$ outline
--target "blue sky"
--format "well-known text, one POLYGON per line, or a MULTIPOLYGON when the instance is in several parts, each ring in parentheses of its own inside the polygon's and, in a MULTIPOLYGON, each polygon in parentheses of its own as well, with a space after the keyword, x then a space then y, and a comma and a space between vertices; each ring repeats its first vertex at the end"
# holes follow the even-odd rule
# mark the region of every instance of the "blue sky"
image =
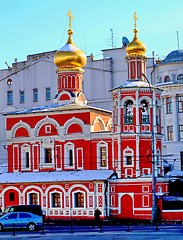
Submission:
POLYGON ((102 49, 111 48, 111 29, 113 29, 114 39, 114 46, 121 47, 122 37, 125 36, 131 41, 133 38, 133 31, 134 25, 133 14, 135 10, 138 17, 137 26, 139 39, 146 44, 147 50, 147 56, 151 56, 154 50, 156 57, 164 58, 170 51, 178 49, 177 32, 179 37, 179 47, 183 50, 183 1, 181 0, 125 0, 94 0, 90 1, 84 0, 0 0, 0 27, 1 31, 0 40, 0 69, 6 68, 5 60, 10 66, 16 57, 20 61, 25 61, 28 54, 34 54, 58 49, 64 45, 67 39, 68 19, 67 12, 70 8, 74 16, 73 23, 73 28, 74 32, 73 39, 77 46, 84 51, 87 55, 94 54, 95 59, 102 58, 102 49))

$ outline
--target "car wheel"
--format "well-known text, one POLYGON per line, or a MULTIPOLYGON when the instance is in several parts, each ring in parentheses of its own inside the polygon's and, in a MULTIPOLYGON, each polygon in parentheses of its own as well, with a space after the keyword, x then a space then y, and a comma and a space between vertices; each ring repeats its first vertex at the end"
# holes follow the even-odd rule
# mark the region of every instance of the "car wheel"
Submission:
POLYGON ((4 225, 0 224, 0 231, 3 231, 3 226, 4 225))
POLYGON ((29 223, 27 227, 29 231, 33 231, 37 228, 36 227, 35 223, 29 223))

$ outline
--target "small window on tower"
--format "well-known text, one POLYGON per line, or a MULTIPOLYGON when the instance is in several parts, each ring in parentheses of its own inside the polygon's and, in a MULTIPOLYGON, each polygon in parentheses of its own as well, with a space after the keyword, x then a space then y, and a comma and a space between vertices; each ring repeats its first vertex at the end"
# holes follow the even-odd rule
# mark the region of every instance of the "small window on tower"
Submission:
POLYGON ((124 121, 125 124, 133 124, 133 101, 131 100, 129 100, 125 102, 124 121))

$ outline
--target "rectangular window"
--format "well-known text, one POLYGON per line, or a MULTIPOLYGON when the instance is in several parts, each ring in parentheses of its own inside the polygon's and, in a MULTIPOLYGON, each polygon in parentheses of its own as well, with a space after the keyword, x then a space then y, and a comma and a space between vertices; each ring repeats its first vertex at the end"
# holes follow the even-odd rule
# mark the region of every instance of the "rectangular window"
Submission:
POLYGON ((179 127, 179 131, 180 141, 183 141, 183 125, 180 125, 179 127))
POLYGON ((9 201, 14 201, 15 200, 15 196, 14 192, 10 192, 9 195, 9 201))
POLYGON ((132 165, 132 156, 126 156, 126 165, 132 165))
POLYGON ((142 200, 143 206, 144 207, 149 207, 149 196, 148 195, 144 195, 142 200))
POLYGON ((183 96, 178 96, 178 112, 181 112, 182 114, 183 110, 183 96))
POLYGON ((102 167, 106 167, 106 162, 107 158, 106 153, 106 147, 100 147, 100 166, 102 167))
POLYGON ((12 105, 13 103, 13 91, 7 91, 7 105, 12 105))
POLYGON ((46 125, 45 128, 45 133, 51 133, 51 125, 46 125))
POLYGON ((25 101, 25 92, 23 91, 18 92, 20 93, 20 103, 24 103, 25 101))
POLYGON ((142 115, 142 124, 149 124, 150 123, 149 119, 149 115, 142 115))
POLYGON ((33 90, 33 101, 36 102, 38 101, 38 90, 39 89, 35 88, 33 90))
POLYGON ((171 97, 167 97, 166 100, 166 113, 172 113, 172 98, 171 97))
POLYGON ((53 208, 60 207, 61 207, 60 200, 60 194, 58 193, 52 193, 51 196, 51 203, 53 208))
POLYGON ((48 87, 45 89, 46 95, 46 100, 50 100, 51 98, 51 89, 52 88, 48 87))
POLYGON ((76 193, 75 194, 75 207, 82 207, 83 209, 84 205, 84 194, 80 192, 76 193))
POLYGON ((167 129, 167 140, 169 141, 173 141, 173 126, 168 126, 167 129))
POLYGON ((29 204, 33 204, 37 205, 38 203, 38 197, 37 193, 30 193, 29 198, 29 204))
POLYGON ((131 115, 125 115, 124 118, 124 124, 133 124, 133 116, 131 115))
POLYGON ((52 163, 52 149, 50 148, 45 148, 45 163, 52 163))

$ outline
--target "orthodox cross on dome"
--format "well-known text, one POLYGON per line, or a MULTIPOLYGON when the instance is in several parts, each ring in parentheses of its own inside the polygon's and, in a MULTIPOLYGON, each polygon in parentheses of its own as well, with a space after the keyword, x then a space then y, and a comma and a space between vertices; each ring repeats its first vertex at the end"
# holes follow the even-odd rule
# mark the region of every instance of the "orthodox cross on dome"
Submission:
POLYGON ((134 18, 134 27, 136 30, 136 22, 138 19, 137 14, 136 16, 136 12, 135 11, 133 16, 134 18))
POLYGON ((69 29, 72 30, 72 20, 74 17, 72 14, 71 10, 68 10, 67 16, 68 14, 69 18, 69 29))

